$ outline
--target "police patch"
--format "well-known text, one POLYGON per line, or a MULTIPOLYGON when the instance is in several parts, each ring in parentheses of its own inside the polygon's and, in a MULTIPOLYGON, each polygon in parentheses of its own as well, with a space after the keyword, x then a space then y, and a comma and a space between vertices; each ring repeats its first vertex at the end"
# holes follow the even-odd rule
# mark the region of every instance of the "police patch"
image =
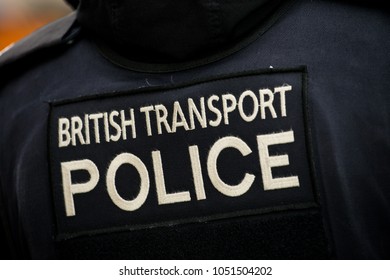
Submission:
POLYGON ((312 209, 318 207, 311 171, 305 116, 306 96, 306 73, 304 68, 285 70, 270 70, 232 75, 180 85, 101 95, 88 99, 73 100, 51 104, 49 150, 58 239, 67 238, 88 233, 127 229, 137 229, 185 223, 217 220, 221 219, 297 209, 312 209))

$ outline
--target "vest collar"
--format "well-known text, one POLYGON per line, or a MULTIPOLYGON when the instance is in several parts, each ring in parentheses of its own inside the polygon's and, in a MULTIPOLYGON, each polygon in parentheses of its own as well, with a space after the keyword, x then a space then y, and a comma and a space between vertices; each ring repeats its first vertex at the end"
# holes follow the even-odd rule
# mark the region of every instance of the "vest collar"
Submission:
POLYGON ((161 1, 149 0, 81 0, 78 10, 78 19, 83 28, 88 29, 94 40, 100 42, 106 50, 129 60, 138 62, 163 64, 168 63, 180 63, 197 60, 212 56, 221 51, 230 49, 239 42, 242 41, 267 22, 284 3, 290 1, 274 0, 250 0, 246 1, 238 0, 165 0, 161 1))

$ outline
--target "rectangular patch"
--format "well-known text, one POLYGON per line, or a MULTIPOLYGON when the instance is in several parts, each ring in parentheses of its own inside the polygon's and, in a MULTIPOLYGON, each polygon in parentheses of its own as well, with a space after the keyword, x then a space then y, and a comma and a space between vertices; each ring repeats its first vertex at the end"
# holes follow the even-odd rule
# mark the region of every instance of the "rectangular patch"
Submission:
POLYGON ((306 98, 306 69, 301 68, 285 70, 270 70, 238 74, 184 84, 180 86, 131 91, 113 95, 105 94, 91 98, 52 103, 51 108, 49 133, 51 172, 58 238, 68 238, 80 235, 125 229, 136 229, 259 214, 279 211, 317 207, 317 199, 312 179, 305 118, 306 98))

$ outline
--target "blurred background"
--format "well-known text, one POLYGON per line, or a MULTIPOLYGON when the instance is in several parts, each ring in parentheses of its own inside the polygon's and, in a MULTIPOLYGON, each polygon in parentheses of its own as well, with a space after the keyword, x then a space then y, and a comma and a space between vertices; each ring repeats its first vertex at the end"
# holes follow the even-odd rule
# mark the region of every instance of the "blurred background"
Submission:
POLYGON ((30 33, 48 23, 69 13, 72 10, 64 0, 0 0, 0 50, 12 43, 19 40, 30 33))

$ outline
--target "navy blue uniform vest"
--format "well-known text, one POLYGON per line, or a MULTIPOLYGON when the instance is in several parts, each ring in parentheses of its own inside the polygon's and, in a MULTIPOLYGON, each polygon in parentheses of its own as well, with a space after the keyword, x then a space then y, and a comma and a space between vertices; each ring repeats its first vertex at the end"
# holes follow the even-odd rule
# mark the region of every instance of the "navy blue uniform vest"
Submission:
POLYGON ((301 258, 388 258, 390 250, 390 141, 390 94, 390 20, 388 12, 377 9, 323 1, 299 1, 274 22, 259 32, 256 40, 218 58, 193 64, 167 65, 145 65, 126 60, 94 42, 74 24, 74 15, 53 24, 2 55, 0 90, 0 192, 4 240, 16 258, 220 258, 224 259, 301 258))

